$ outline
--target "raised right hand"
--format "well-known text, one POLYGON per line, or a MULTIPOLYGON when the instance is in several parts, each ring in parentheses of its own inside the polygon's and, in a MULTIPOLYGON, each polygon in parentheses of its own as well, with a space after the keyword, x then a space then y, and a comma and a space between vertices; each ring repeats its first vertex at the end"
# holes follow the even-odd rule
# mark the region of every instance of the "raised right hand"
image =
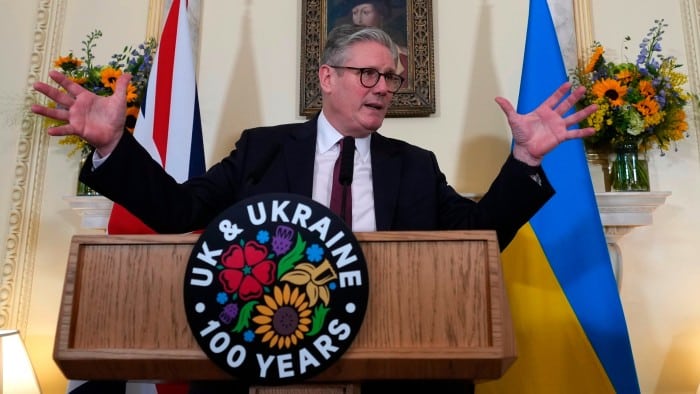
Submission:
POLYGON ((35 82, 33 86, 35 90, 45 95, 56 103, 56 108, 35 104, 31 106, 31 111, 37 114, 66 123, 47 130, 48 134, 54 136, 75 135, 80 137, 95 148, 102 157, 106 156, 114 150, 123 133, 126 119, 126 91, 132 75, 126 73, 118 78, 114 94, 106 97, 96 95, 74 82, 58 71, 53 70, 49 72, 49 77, 61 86, 64 90, 54 87, 42 82, 35 82))
POLYGON ((586 91, 585 87, 579 87, 571 91, 571 82, 566 81, 555 92, 534 110, 527 114, 518 114, 511 103, 503 97, 497 97, 496 101, 506 115, 514 139, 513 156, 517 159, 531 166, 539 166, 545 154, 551 151, 564 141, 576 138, 582 138, 592 135, 595 131, 593 127, 568 129, 596 111, 598 106, 593 104, 569 114, 569 110, 575 107, 576 102, 582 99, 586 91))

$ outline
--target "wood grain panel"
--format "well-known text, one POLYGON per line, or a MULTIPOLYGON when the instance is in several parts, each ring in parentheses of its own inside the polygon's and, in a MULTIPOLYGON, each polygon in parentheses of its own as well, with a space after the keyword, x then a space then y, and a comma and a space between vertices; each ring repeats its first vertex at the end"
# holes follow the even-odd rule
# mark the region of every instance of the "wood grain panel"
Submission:
MULTIPOLYGON (((364 379, 409 378, 442 379, 487 379, 500 377, 515 359, 515 343, 502 278, 496 235, 488 231, 449 231, 445 232, 381 232, 356 234, 366 259, 370 281, 369 303, 364 323, 353 344, 340 360, 313 380, 318 381, 355 381, 364 379)), ((69 379, 226 379, 231 377, 212 363, 200 349, 190 331, 183 304, 184 273, 197 235, 140 235, 136 236, 75 236, 72 241, 53 357, 69 379)))

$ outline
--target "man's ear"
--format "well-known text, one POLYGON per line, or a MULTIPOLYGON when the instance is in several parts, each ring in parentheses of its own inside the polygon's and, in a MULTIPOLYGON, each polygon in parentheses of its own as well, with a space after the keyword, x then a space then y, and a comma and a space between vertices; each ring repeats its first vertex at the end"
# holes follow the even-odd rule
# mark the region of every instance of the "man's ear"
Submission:
POLYGON ((332 85, 332 81, 333 71, 331 67, 325 64, 324 64, 319 67, 318 73, 319 79, 319 85, 322 92, 326 93, 330 92, 332 85))

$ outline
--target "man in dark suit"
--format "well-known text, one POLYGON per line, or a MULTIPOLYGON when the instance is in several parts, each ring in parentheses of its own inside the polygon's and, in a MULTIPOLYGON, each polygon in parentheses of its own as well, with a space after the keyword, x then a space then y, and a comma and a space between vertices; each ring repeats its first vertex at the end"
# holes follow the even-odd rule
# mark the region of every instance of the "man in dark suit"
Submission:
POLYGON ((231 153, 202 176, 178 185, 124 129, 125 97, 129 76, 118 79, 116 93, 110 97, 98 97, 56 72, 49 74, 66 92, 37 81, 34 88, 60 104, 55 109, 34 105, 33 112, 69 123, 47 130, 50 135, 78 134, 96 148, 81 173, 81 180, 105 196, 121 204, 158 232, 179 233, 204 228, 220 212, 245 197, 268 192, 290 192, 310 197, 329 206, 332 166, 339 154, 337 142, 347 135, 355 138, 352 204, 352 227, 354 231, 399 230, 495 229, 502 249, 506 246, 518 230, 555 193, 540 166, 543 156, 564 140, 591 135, 593 128, 566 130, 592 113, 595 105, 563 117, 585 93, 583 87, 568 95, 570 84, 564 84, 535 111, 525 115, 517 114, 506 98, 495 98, 508 119, 515 142, 513 149, 487 193, 477 202, 461 197, 447 182, 433 153, 402 141, 388 138, 378 133, 394 94, 404 81, 396 72, 397 52, 388 35, 379 29, 343 25, 330 32, 318 72, 324 108, 308 122, 245 130, 231 153))
POLYGON ((231 153, 202 176, 177 185, 124 128, 124 99, 129 76, 122 76, 114 96, 98 97, 54 71, 49 75, 64 88, 64 92, 41 82, 35 84, 36 89, 58 103, 59 109, 33 105, 33 112, 69 123, 47 130, 50 135, 76 134, 96 148, 81 173, 81 179, 105 196, 121 204, 158 232, 179 233, 203 228, 219 213, 242 198, 265 192, 289 192, 311 197, 325 205, 329 205, 331 165, 339 153, 335 143, 344 136, 354 136, 357 147, 353 185, 353 231, 391 230, 495 229, 503 249, 520 228, 554 193, 539 165, 544 155, 562 141, 591 134, 593 129, 566 130, 594 111, 595 107, 586 108, 567 117, 562 117, 584 93, 583 89, 576 90, 563 101, 570 85, 564 84, 534 112, 523 115, 517 114, 505 98, 496 99, 508 118, 515 141, 513 151, 488 191, 478 203, 460 196, 446 181, 433 153, 398 140, 387 138, 378 133, 394 93, 400 88, 402 80, 395 72, 397 54, 390 38, 380 30, 346 25, 335 29, 329 36, 318 72, 323 99, 323 110, 309 122, 246 130, 231 153))

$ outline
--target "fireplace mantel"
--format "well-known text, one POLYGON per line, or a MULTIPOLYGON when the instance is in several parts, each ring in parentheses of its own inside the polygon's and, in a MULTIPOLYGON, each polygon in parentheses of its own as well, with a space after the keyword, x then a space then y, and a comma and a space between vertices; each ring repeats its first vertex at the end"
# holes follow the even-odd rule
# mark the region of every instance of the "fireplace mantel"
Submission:
MULTIPOLYGON (((667 191, 654 191, 650 192, 612 192, 596 193, 596 198, 616 278, 619 280, 622 266, 622 254, 616 242, 635 227, 651 225, 653 221, 652 213, 659 206, 663 204, 671 193, 667 191)), ((113 202, 102 196, 68 196, 64 198, 69 204, 81 217, 81 227, 85 229, 106 229, 113 202)), ((478 198, 478 195, 463 194, 472 198, 478 198)))

